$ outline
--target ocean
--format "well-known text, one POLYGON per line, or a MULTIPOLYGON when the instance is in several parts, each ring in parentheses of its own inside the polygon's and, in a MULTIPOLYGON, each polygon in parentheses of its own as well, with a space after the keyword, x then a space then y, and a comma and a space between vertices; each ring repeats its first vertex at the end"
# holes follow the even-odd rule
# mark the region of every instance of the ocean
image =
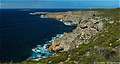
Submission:
MULTIPOLYGON (((45 46, 43 45, 47 44, 51 42, 47 42, 53 39, 54 36, 55 38, 57 34, 63 34, 65 32, 70 32, 76 27, 64 25, 65 24, 61 22, 54 19, 44 18, 40 18, 40 16, 32 15, 31 15, 28 13, 35 12, 60 12, 69 11, 69 9, 61 9, 63 10, 55 9, 0 9, 0 62, 10 62, 8 61, 18 62, 23 61, 29 58, 29 57, 33 57, 31 56, 36 55, 35 53, 33 54, 33 53, 32 49, 36 47, 37 46, 45 46)), ((39 54, 40 58, 42 55, 39 54)), ((32 58, 36 58, 35 56, 32 58)), ((45 53, 44 56, 45 58, 45 53)), ((47 57, 49 57, 48 55, 47 57)))

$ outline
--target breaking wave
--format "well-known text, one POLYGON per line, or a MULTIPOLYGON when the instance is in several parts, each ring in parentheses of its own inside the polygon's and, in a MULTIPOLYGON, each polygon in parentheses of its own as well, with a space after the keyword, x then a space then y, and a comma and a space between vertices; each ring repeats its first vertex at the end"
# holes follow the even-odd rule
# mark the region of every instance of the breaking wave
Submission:
POLYGON ((46 44, 42 45, 44 46, 38 45, 34 48, 32 50, 32 55, 29 59, 37 61, 43 58, 47 58, 54 55, 55 53, 48 50, 49 44, 53 43, 56 39, 57 38, 61 38, 65 35, 63 34, 58 34, 54 37, 51 37, 53 38, 49 41, 48 42, 50 43, 46 44))

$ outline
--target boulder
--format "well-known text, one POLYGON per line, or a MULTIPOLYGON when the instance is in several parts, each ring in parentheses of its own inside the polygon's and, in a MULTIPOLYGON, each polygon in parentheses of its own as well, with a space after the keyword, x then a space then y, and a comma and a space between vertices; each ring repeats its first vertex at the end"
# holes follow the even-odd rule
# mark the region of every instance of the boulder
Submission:
POLYGON ((50 52, 51 51, 56 52, 63 50, 63 49, 60 45, 60 43, 56 43, 52 45, 49 47, 50 52))

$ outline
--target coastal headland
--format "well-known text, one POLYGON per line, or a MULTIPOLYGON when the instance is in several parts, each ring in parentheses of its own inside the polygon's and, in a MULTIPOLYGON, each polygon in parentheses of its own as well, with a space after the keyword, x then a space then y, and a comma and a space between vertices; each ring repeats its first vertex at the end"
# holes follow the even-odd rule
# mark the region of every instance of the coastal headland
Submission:
MULTIPOLYGON (((58 38, 51 42, 51 44, 48 48, 49 51, 51 51, 55 52, 55 55, 51 57, 38 60, 39 61, 24 61, 19 64, 103 64, 112 63, 119 64, 120 62, 120 26, 120 10, 119 8, 117 9, 100 9, 96 10, 78 11, 57 12, 48 12, 44 14, 45 18, 50 18, 58 20, 66 25, 74 26, 75 24, 76 28, 71 32, 65 32, 62 37, 58 38)), ((40 15, 38 14, 40 17, 41 19, 41 13, 40 15)), ((43 15, 42 18, 44 18, 43 15)))
POLYGON ((101 18, 96 16, 97 15, 97 11, 69 11, 67 12, 62 12, 52 13, 48 13, 47 16, 49 18, 53 18, 58 20, 61 21, 67 25, 75 25, 77 26, 72 32, 68 33, 64 33, 64 36, 61 38, 55 40, 49 48, 49 50, 54 51, 59 51, 62 47, 63 51, 67 51, 75 48, 78 48, 80 44, 88 44, 89 39, 93 37, 96 33, 100 32, 103 28, 103 22, 100 20, 102 20, 101 18))
POLYGON ((56 55, 52 57, 45 59, 39 61, 41 62, 57 64, 91 64, 96 63, 96 64, 100 62, 107 63, 105 62, 111 63, 109 62, 116 63, 120 63, 120 28, 120 9, 112 9, 102 10, 98 9, 100 10, 96 10, 80 11, 72 11, 64 12, 48 13, 47 16, 49 18, 53 18, 63 22, 64 23, 72 23, 70 24, 65 24, 68 25, 75 25, 77 26, 73 31, 68 33, 64 33, 64 36, 61 38, 56 39, 49 48, 50 51, 52 51, 56 52, 56 55))
POLYGON ((103 27, 103 22, 100 20, 102 20, 101 18, 96 16, 97 15, 97 11, 69 11, 65 12, 56 12, 52 13, 40 12, 32 13, 35 15, 40 15, 40 16, 41 19, 42 18, 44 17, 41 17, 42 16, 44 15, 45 17, 43 18, 46 18, 46 17, 49 18, 55 19, 59 21, 64 23, 66 25, 77 26, 73 31, 68 33, 64 33, 64 36, 62 38, 58 38, 53 41, 51 46, 49 48, 50 51, 58 52, 59 51, 67 51, 71 49, 78 48, 80 44, 87 44, 89 39, 94 36, 97 32, 101 31, 103 27))
POLYGON ((105 9, 101 10, 97 10, 79 11, 75 11, 61 12, 47 13, 47 18, 52 18, 58 20, 66 25, 73 25, 78 26, 71 32, 65 32, 63 37, 59 38, 57 38, 51 43, 53 44, 49 46, 48 50, 55 52, 56 54, 52 57, 40 60, 39 62, 55 64, 91 64, 99 62, 108 62, 108 63, 112 61, 114 63, 120 62, 119 60, 120 58, 120 23, 120 9, 110 9, 104 10, 105 9))

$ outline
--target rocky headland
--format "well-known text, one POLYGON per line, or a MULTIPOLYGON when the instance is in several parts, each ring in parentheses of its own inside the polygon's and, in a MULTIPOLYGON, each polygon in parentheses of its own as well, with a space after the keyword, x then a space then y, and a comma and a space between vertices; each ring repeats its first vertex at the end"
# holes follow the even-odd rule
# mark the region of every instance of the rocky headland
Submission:
POLYGON ((57 52, 60 51, 66 51, 76 48, 78 48, 80 44, 87 44, 89 43, 89 39, 91 38, 103 29, 103 23, 101 17, 95 16, 96 14, 97 16, 97 11, 67 11, 69 12, 65 12, 49 13, 47 14, 48 18, 53 18, 63 22, 64 23, 71 23, 71 25, 75 25, 77 26, 73 31, 68 33, 64 33, 64 36, 61 38, 56 39, 49 48, 49 50, 57 52))
POLYGON ((119 64, 120 62, 120 10, 119 8, 117 9, 103 9, 93 10, 81 11, 77 11, 59 12, 48 13, 44 15, 46 16, 44 17, 51 18, 58 20, 66 25, 73 25, 78 26, 71 32, 65 32, 62 37, 58 38, 57 38, 53 41, 52 42, 48 49, 51 51, 54 51, 56 54, 54 56, 47 58, 41 59, 37 61, 25 61, 19 64, 119 64))
POLYGON ((61 38, 56 39, 49 48, 50 51, 52 51, 56 52, 56 55, 52 57, 45 59, 41 60, 41 62, 46 62, 46 64, 48 63, 55 64, 98 64, 102 62, 105 63, 112 63, 119 64, 120 62, 120 27, 120 9, 109 9, 107 10, 96 10, 90 11, 92 10, 86 11, 72 11, 64 12, 50 13, 48 14, 48 18, 53 18, 61 21, 65 23, 70 21, 72 24, 70 25, 75 25, 77 26, 73 31, 68 33, 64 33, 64 36, 61 38))

